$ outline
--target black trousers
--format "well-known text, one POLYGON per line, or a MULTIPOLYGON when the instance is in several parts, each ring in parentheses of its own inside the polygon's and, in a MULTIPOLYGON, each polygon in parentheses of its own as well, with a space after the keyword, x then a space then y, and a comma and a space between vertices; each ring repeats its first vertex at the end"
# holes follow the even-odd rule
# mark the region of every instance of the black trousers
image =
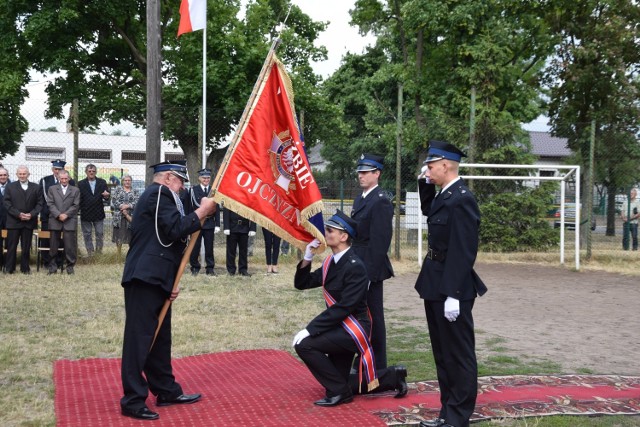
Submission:
POLYGON ((248 239, 249 241, 248 233, 236 233, 232 232, 227 236, 226 247, 226 265, 227 271, 231 274, 236 274, 236 253, 238 253, 238 270, 240 273, 244 273, 248 272, 248 239))
POLYGON ((477 363, 475 351, 475 345, 474 324, 472 314, 474 300, 460 302, 460 314, 455 322, 449 322, 444 316, 444 301, 424 301, 426 315, 433 353, 436 365, 437 375, 441 394, 440 398, 441 406, 439 417, 445 419, 448 424, 457 427, 469 427, 469 420, 474 411, 477 394, 477 363))
MULTIPOLYGON (((295 350, 317 380, 325 388, 327 398, 340 394, 366 394, 368 390, 364 373, 362 384, 359 384, 359 374, 350 375, 351 367, 354 357, 357 353, 355 343, 348 349, 335 343, 322 334, 317 336, 305 338, 302 342, 295 346, 295 350)), ((384 369, 376 370, 380 386, 370 392, 379 392, 397 389, 398 382, 395 367, 390 367, 384 369)))
POLYGON ((31 243, 33 234, 33 230, 25 227, 26 228, 14 229, 8 229, 7 234, 7 247, 8 249, 5 260, 5 272, 12 273, 16 270, 17 254, 18 241, 21 245, 21 251, 20 272, 29 272, 30 268, 29 264, 30 258, 31 243))
POLYGON ((4 237, 3 238, 1 233, 0 236, 0 269, 2 269, 4 270, 5 263, 4 262, 4 250, 6 246, 5 243, 6 243, 4 237))
POLYGON ((214 251, 213 249, 214 245, 214 229, 202 229, 191 254, 190 259, 190 265, 192 269, 197 270, 201 269, 201 264, 199 261, 199 257, 202 243, 204 242, 205 256, 205 265, 207 271, 211 271, 215 268, 214 251))
POLYGON ((167 298, 167 294, 158 287, 141 282, 138 282, 124 286, 124 296, 126 317, 123 344, 121 375, 124 395, 120 401, 121 407, 134 410, 144 407, 149 390, 155 395, 171 399, 183 393, 181 386, 176 382, 172 372, 171 359, 171 307, 168 311, 152 349, 151 345, 158 321, 158 316, 167 298))
POLYGON ((265 259, 267 265, 278 265, 278 260, 280 249, 281 238, 276 235, 265 228, 262 228, 265 242, 265 259))
POLYGON ((387 367, 386 329, 383 302, 383 280, 376 282, 370 282, 369 289, 367 295, 367 302, 372 318, 372 327, 370 341, 374 352, 376 368, 383 369, 387 367))

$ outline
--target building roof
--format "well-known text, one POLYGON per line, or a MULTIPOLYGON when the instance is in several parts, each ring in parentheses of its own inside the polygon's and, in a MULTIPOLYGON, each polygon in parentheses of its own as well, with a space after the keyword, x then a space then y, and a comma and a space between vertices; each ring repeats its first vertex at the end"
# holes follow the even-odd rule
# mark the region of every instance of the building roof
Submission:
POLYGON ((529 131, 531 146, 532 146, 531 153, 540 157, 549 157, 564 158, 572 155, 572 151, 567 146, 568 138, 554 137, 549 132, 533 131, 529 131))

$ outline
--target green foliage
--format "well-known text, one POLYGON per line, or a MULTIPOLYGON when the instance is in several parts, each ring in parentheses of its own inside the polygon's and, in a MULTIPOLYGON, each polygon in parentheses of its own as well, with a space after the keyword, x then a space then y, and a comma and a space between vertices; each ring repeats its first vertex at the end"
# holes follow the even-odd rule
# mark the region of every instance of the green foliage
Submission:
MULTIPOLYGON (((45 73, 61 72, 61 76, 55 79, 46 89, 49 97, 48 117, 64 118, 64 108, 77 98, 80 105, 80 127, 89 131, 103 122, 114 124, 127 120, 139 126, 146 126, 146 0, 96 0, 77 2, 58 0, 40 1, 21 4, 20 15, 22 34, 29 44, 23 51, 38 71, 45 73)), ((243 3, 238 0, 215 1, 208 1, 207 28, 207 147, 214 149, 231 134, 241 116, 270 46, 289 9, 290 0, 259 0, 243 3), (242 4, 246 4, 244 19, 239 18, 242 4)), ((160 23, 162 46, 163 109, 162 130, 165 139, 176 141, 190 160, 198 159, 198 132, 202 91, 202 31, 176 36, 179 19, 179 2, 162 0, 160 23)), ((313 45, 319 34, 326 27, 325 23, 313 21, 295 5, 281 34, 282 44, 277 53, 289 69, 296 92, 298 110, 307 110, 304 133, 310 146, 320 139, 331 139, 333 127, 339 129, 341 123, 324 118, 337 115, 333 106, 323 99, 316 87, 321 79, 312 72, 310 61, 326 59, 326 48, 313 45)), ((189 166, 197 168, 200 162, 191 161, 189 166)))
POLYGON ((26 120, 20 113, 20 107, 26 98, 27 92, 24 88, 29 81, 29 76, 27 70, 28 64, 25 58, 19 54, 19 49, 24 47, 25 41, 16 27, 17 10, 20 6, 21 2, 14 4, 7 4, 2 6, 2 12, 0 16, 0 71, 0 127, 0 158, 14 154, 17 150, 21 141, 22 134, 28 130, 28 124, 26 120))
POLYGON ((481 250, 498 252, 521 251, 543 251, 558 245, 559 239, 558 233, 544 218, 550 206, 553 202, 553 188, 554 184, 546 183, 535 189, 526 189, 520 193, 506 193, 495 195, 489 200, 480 205, 482 220, 480 231, 480 244, 481 250))

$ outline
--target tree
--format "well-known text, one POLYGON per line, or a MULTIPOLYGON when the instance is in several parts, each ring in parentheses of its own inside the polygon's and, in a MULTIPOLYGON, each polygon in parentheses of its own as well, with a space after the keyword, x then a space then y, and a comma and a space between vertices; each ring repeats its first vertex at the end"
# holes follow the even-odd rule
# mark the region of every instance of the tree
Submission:
MULTIPOLYGON (((145 125, 146 57, 146 27, 145 0, 93 0, 81 2, 70 2, 59 0, 41 0, 23 9, 24 35, 32 47, 27 51, 37 70, 44 73, 62 71, 63 75, 48 85, 49 104, 48 117, 64 117, 63 107, 76 98, 80 101, 80 123, 82 128, 95 128, 102 122, 114 124, 127 120, 139 126, 145 125)), ((244 20, 239 19, 240 0, 208 1, 207 40, 207 148, 213 149, 232 132, 238 122, 278 26, 283 22, 289 6, 289 0, 255 0, 247 3, 244 20)), ((202 32, 195 32, 176 38, 179 15, 177 2, 164 0, 161 4, 161 19, 163 51, 163 138, 176 141, 185 153, 192 175, 199 166, 198 131, 202 81, 202 32)), ((305 100, 312 110, 327 108, 304 94, 320 81, 311 71, 309 60, 325 58, 326 50, 312 44, 326 24, 313 21, 294 5, 282 35, 283 44, 278 54, 290 69, 299 95, 298 108, 306 109, 305 100)), ((322 122, 315 114, 309 121, 308 140, 315 141, 314 135, 322 122)))
POLYGON ((576 158, 584 166, 589 157, 589 134, 592 120, 596 121, 596 180, 606 186, 609 194, 608 203, 607 235, 615 235, 615 195, 621 187, 628 187, 640 179, 640 172, 637 166, 640 159, 640 148, 637 137, 640 117, 638 67, 640 63, 640 49, 637 30, 640 23, 640 10, 635 0, 586 0, 575 2, 558 0, 554 2, 548 20, 558 39, 555 55, 548 68, 546 82, 550 86, 549 115, 553 131, 556 135, 567 137, 569 147, 576 152, 576 158))
MULTIPOLYGON (((544 3, 509 0, 446 2, 435 0, 357 0, 352 15, 353 21, 363 33, 372 32, 377 36, 376 46, 363 55, 346 56, 343 66, 326 84, 328 95, 341 105, 351 129, 349 141, 351 148, 383 150, 388 159, 395 159, 395 124, 397 83, 402 83, 405 91, 405 129, 402 158, 405 164, 416 165, 429 139, 445 139, 465 149, 469 140, 470 90, 474 87, 478 94, 477 108, 479 125, 476 129, 476 161, 510 163, 531 163, 534 158, 522 153, 528 146, 528 140, 520 125, 538 116, 541 110, 539 80, 545 61, 553 46, 546 24, 543 19, 544 3), (356 111, 363 116, 360 120, 348 116, 356 111)), ((410 186, 415 177, 412 173, 407 182, 410 186)), ((337 151, 328 146, 326 151, 337 151)))
POLYGON ((20 106, 24 103, 27 93, 24 87, 29 83, 28 64, 24 57, 18 53, 25 48, 26 43, 16 24, 18 12, 23 5, 20 1, 3 4, 3 11, 0 15, 0 59, 0 106, 0 129, 0 158, 14 154, 17 150, 22 139, 22 134, 28 130, 28 124, 26 120, 20 113, 20 106))

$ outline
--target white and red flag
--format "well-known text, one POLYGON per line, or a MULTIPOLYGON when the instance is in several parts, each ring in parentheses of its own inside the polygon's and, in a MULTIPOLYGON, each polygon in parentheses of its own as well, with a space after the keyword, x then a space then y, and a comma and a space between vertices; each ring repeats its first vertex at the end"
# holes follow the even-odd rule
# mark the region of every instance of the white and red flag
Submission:
POLYGON ((180 11, 180 19, 178 31, 178 36, 184 33, 186 33, 204 29, 206 25, 207 7, 207 0, 181 0, 180 11))
POLYGON ((292 85, 282 63, 270 53, 235 135, 213 185, 215 201, 266 228, 302 250, 316 237, 321 241, 323 250, 325 243, 322 216, 322 197, 310 167, 296 120, 292 85))

